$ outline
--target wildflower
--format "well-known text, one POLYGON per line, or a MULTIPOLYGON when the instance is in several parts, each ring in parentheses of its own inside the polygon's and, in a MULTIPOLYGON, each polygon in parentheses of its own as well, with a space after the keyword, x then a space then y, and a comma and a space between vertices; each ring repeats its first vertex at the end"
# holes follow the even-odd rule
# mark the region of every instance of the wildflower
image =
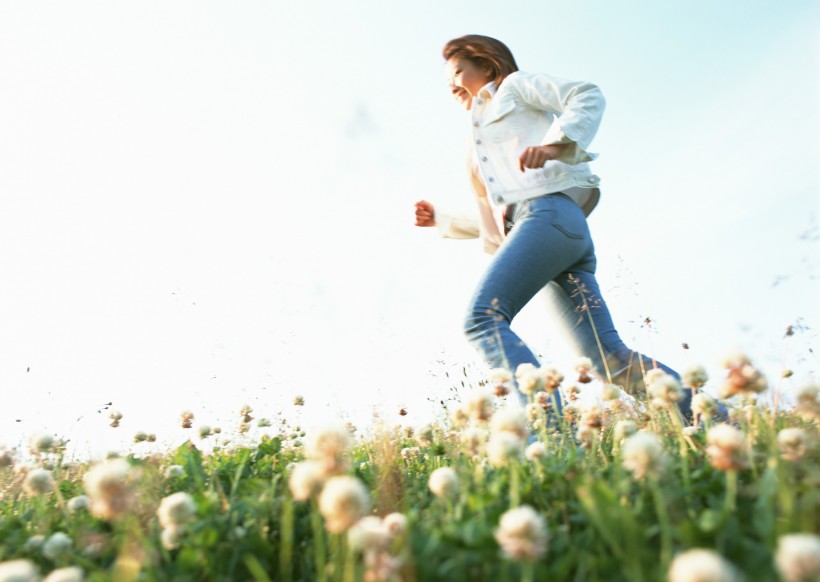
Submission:
POLYGON ((563 415, 565 419, 569 423, 573 423, 577 421, 580 416, 581 412, 577 402, 572 402, 563 408, 563 415))
POLYGON ((460 439, 466 450, 471 455, 476 455, 480 454, 481 450, 484 446, 489 436, 487 431, 483 429, 475 427, 471 427, 463 431, 460 436, 460 439))
POLYGON ((385 548, 390 542, 390 535, 381 518, 374 516, 366 516, 357 521, 347 532, 349 546, 355 551, 374 550, 380 550, 385 548))
POLYGON ((609 383, 607 383, 602 386, 601 397, 602 401, 612 401, 620 399, 621 390, 619 386, 609 383))
POLYGON ((740 582, 741 578, 734 566, 719 554, 712 550, 698 548, 686 551, 676 556, 671 565, 668 574, 668 582, 740 582))
POLYGON ((171 479, 181 477, 185 475, 185 469, 180 465, 175 464, 165 467, 163 471, 165 478, 171 479))
POLYGON ((515 377, 520 391, 525 394, 532 394, 539 390, 543 390, 545 385, 545 376, 539 368, 530 363, 523 363, 518 366, 515 372, 515 377))
POLYGON ((490 381, 493 387, 494 394, 499 397, 507 395, 510 391, 509 384, 512 380, 513 376, 506 368, 496 368, 490 371, 490 381))
POLYGON ((393 512, 384 517, 383 522, 390 535, 394 537, 405 534, 407 527, 407 518, 404 514, 393 512))
MULTIPOLYGON (((679 382, 675 377, 665 373, 652 375, 652 381, 648 385, 649 394, 660 404, 667 406, 675 403, 683 397, 682 389, 679 382)), ((649 373, 646 377, 650 377, 649 373)))
POLYGON ((412 459, 416 457, 421 453, 421 449, 418 447, 404 447, 400 452, 401 458, 408 460, 412 459))
POLYGON ((332 533, 342 533, 348 529, 369 511, 370 507, 369 493, 361 481, 354 477, 348 476, 336 476, 328 480, 323 489, 319 498, 319 509, 326 522, 326 529, 332 533))
POLYGON ((662 443, 658 435, 648 432, 639 432, 625 439, 622 450, 623 466, 632 473, 635 479, 641 480, 647 477, 657 478, 661 475, 665 467, 667 460, 662 443))
POLYGON ((72 566, 54 570, 45 578, 43 582, 82 582, 84 579, 84 574, 82 569, 76 566, 72 566))
POLYGON ((73 543, 70 537, 66 534, 62 532, 56 532, 46 539, 42 546, 42 554, 47 558, 53 561, 57 561, 63 556, 71 550, 73 543))
POLYGON ((116 428, 120 426, 120 421, 123 417, 123 413, 116 411, 111 411, 108 416, 113 421, 109 424, 112 428, 116 428))
POLYGON ((163 547, 169 550, 177 549, 180 545, 182 540, 183 532, 182 528, 175 527, 167 527, 162 530, 160 537, 163 547))
POLYGON ((707 434, 707 447, 706 452, 712 465, 717 469, 725 471, 744 469, 748 463, 746 442, 743 433, 739 430, 727 424, 721 424, 711 428, 707 434))
POLYGON ((567 398, 570 402, 576 401, 581 391, 581 387, 575 384, 573 384, 566 388, 566 392, 567 398))
POLYGON ((463 406, 455 406, 450 415, 451 425, 458 428, 465 427, 469 420, 469 416, 467 412, 463 406))
POLYGON ((240 409, 240 414, 243 418, 242 423, 245 424, 249 424, 253 419, 250 413, 254 411, 250 406, 246 404, 240 409))
POLYGON ((31 436, 29 440, 29 448, 32 453, 36 454, 44 452, 48 452, 54 447, 55 439, 52 435, 43 433, 38 433, 31 436))
POLYGON ((708 380, 708 375, 704 367, 699 365, 695 365, 688 368, 684 371, 681 377, 681 382, 686 386, 697 389, 702 388, 708 380))
POLYGON ((494 433, 503 432, 510 432, 522 439, 528 438, 529 432, 526 413, 521 408, 508 407, 497 410, 491 418, 491 429, 494 433))
POLYGON ((603 412, 600 406, 596 404, 588 404, 585 408, 581 416, 580 423, 583 425, 592 429, 597 429, 602 427, 602 416, 603 412))
POLYGON ((536 402, 531 402, 526 407, 526 414, 527 418, 530 423, 534 423, 540 419, 545 418, 545 409, 541 405, 536 402))
POLYGON ((513 432, 503 431, 492 435, 487 445, 487 451, 489 462, 496 467, 502 467, 508 465, 511 461, 516 459, 521 455, 523 447, 523 442, 521 438, 513 432))
POLYGON ((161 500, 157 513, 160 523, 165 528, 183 526, 194 519, 196 515, 196 504, 190 494, 183 492, 177 492, 166 497, 161 500))
POLYGON ((564 377, 555 367, 545 367, 540 369, 544 377, 544 383, 545 391, 550 392, 557 391, 564 379, 564 377))
POLYGON ((419 428, 416 432, 416 439, 418 443, 424 446, 430 445, 433 442, 435 434, 433 427, 428 424, 419 428))
POLYGON ((795 395, 799 403, 800 402, 816 402, 820 393, 820 386, 813 384, 809 384, 802 386, 795 391, 795 395))
POLYGON ((741 393, 745 395, 750 395, 762 392, 767 389, 767 383, 765 377, 752 365, 750 360, 745 355, 738 353, 728 355, 724 360, 723 367, 727 369, 727 375, 720 388, 720 394, 722 398, 727 398, 741 393))
POLYGON ((192 428, 192 422, 194 418, 194 414, 189 411, 183 411, 181 414, 181 427, 184 429, 188 429, 192 428))
POLYGON ((0 563, 0 582, 39 582, 41 579, 35 565, 28 560, 19 559, 0 563))
POLYGON ((493 412, 493 403, 490 395, 483 392, 471 392, 464 403, 468 416, 475 421, 485 421, 489 419, 493 412))
POLYGON ((815 581, 820 579, 820 537, 814 534, 806 533, 799 533, 781 536, 778 541, 778 545, 775 557, 775 561, 778 571, 785 582, 800 582, 815 581))
POLYGON ((90 500, 90 510, 94 515, 103 519, 114 519, 126 511, 130 505, 132 494, 130 484, 133 474, 131 467, 125 459, 112 459, 96 466, 86 473, 84 477, 84 484, 90 500))
POLYGON ((525 451, 525 457, 530 461, 535 462, 546 457, 548 453, 547 448, 545 444, 541 442, 534 442, 527 447, 525 451))
POLYGON ((212 434, 212 428, 208 425, 200 425, 197 430, 200 439, 205 439, 212 434))
POLYGON ((652 368, 647 370, 644 377, 644 381, 647 387, 653 383, 667 374, 665 371, 659 368, 652 368))
POLYGON ((303 396, 299 395, 298 395, 294 397, 293 405, 296 406, 304 406, 305 401, 303 396))
POLYGON ((84 495, 80 495, 72 498, 68 500, 67 505, 68 510, 72 513, 79 513, 77 512, 88 510, 90 502, 89 496, 84 495))
POLYGON ((616 441, 620 441, 636 433, 637 431, 637 427, 634 421, 628 420, 621 420, 617 422, 613 431, 613 437, 616 441))
POLYGON ((215 434, 221 434, 222 430, 221 427, 217 426, 215 426, 214 428, 213 426, 212 433, 215 434))
POLYGON ((534 510, 530 506, 524 505, 517 508, 509 510, 503 514, 500 520, 499 527, 494 533, 495 538, 501 547, 506 557, 513 560, 532 561, 540 559, 547 552, 548 536, 545 520, 534 510))
POLYGON ((23 488, 30 496, 47 493, 54 489, 55 483, 51 472, 45 469, 37 468, 27 473, 23 484, 23 488))
POLYGON ((431 473, 428 483, 428 487, 433 494, 440 498, 455 496, 458 492, 459 488, 459 481, 457 473, 450 467, 440 467, 431 473))
POLYGON ((691 408, 694 414, 701 416, 709 417, 713 416, 718 409, 717 401, 708 394, 704 392, 699 392, 693 396, 691 403, 691 408))
POLYGON ((807 448, 808 440, 808 436, 805 430, 798 428, 785 428, 779 432, 777 438, 781 456, 788 461, 797 461, 805 455, 807 448))
POLYGON ((312 433, 307 440, 305 454, 308 459, 316 461, 320 463, 326 475, 334 475, 343 473, 347 470, 348 462, 348 455, 354 444, 350 433, 344 425, 337 423, 323 428, 312 433))
POLYGON ((577 382, 584 384, 589 383, 592 379, 589 375, 589 373, 592 369, 592 362, 590 358, 586 357, 579 357, 574 364, 574 369, 578 372, 579 376, 577 382))
POLYGON ((539 391, 534 394, 534 403, 541 407, 542 409, 547 410, 552 406, 551 395, 545 391, 539 391))

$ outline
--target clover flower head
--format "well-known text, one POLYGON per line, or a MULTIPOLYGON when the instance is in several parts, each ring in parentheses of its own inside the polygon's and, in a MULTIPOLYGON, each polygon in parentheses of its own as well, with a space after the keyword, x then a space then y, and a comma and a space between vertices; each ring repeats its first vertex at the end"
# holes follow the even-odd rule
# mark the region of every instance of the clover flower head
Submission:
POLYGON ((768 386, 765 378, 760 371, 756 369, 745 355, 741 354, 732 354, 724 359, 723 367, 727 369, 727 374, 720 387, 720 395, 724 398, 728 398, 737 394, 752 395, 765 391, 768 386))
POLYGON ((135 474, 128 462, 120 458, 116 458, 97 465, 89 470, 84 477, 85 489, 91 501, 90 506, 91 513, 103 519, 113 519, 119 517, 129 508, 132 497, 131 482, 135 474))
POLYGON ((452 426, 459 428, 466 426, 469 421, 469 416, 465 407, 463 406, 457 406, 453 408, 450 414, 450 419, 452 426))
POLYGON ((55 437, 46 433, 35 433, 29 439, 29 449, 34 454, 45 452, 49 452, 55 445, 55 437))
POLYGON ((582 356, 577 358, 573 364, 573 369, 580 374, 585 374, 592 370, 593 365, 591 359, 585 356, 582 356))
POLYGON ((437 497, 442 498, 453 497, 458 493, 460 484, 458 476, 454 469, 450 467, 440 467, 432 472, 428 481, 428 486, 431 492, 437 497))
POLYGON ((293 468, 288 481, 290 491, 293 497, 296 501, 303 502, 318 494, 322 487, 327 476, 325 472, 323 463, 311 460, 307 460, 296 464, 293 468))
POLYGON ((360 480, 354 477, 345 475, 332 477, 325 484, 319 497, 319 511, 325 519, 325 525, 327 530, 332 533, 341 533, 347 530, 362 517, 367 514, 370 508, 370 499, 368 491, 360 480))
POLYGON ((353 439, 347 427, 340 423, 333 423, 310 433, 305 446, 305 456, 309 459, 322 463, 326 476, 344 473, 347 469, 349 462, 348 456, 353 446, 353 439))
POLYGON ((702 388, 708 380, 708 375, 704 367, 699 365, 695 365, 686 369, 681 376, 681 380, 684 385, 693 388, 702 388))
POLYGON ((36 468, 27 473, 23 482, 23 488, 28 495, 34 496, 51 492, 55 487, 55 483, 51 472, 45 469, 40 468, 36 468))
POLYGON ((471 427, 461 432, 460 439, 467 452, 472 455, 479 455, 486 443, 490 434, 485 430, 478 427, 471 427))
POLYGON ((75 566, 71 566, 53 570, 48 575, 43 582, 83 582, 84 578, 84 573, 81 567, 75 566))
POLYGON ((554 391, 558 389, 565 378, 555 367, 547 366, 540 369, 544 377, 544 386, 546 391, 554 391))
POLYGON ((168 550, 172 550, 176 549, 180 546, 184 532, 183 528, 172 526, 163 528, 160 536, 163 547, 168 550))
POLYGON ((529 461, 534 462, 544 458, 548 455, 548 451, 546 445, 542 442, 539 441, 529 444, 525 450, 525 456, 529 461))
POLYGON ((503 514, 494 535, 504 554, 509 559, 519 561, 536 561, 546 554, 548 542, 548 534, 545 520, 531 506, 523 505, 522 506, 509 510, 503 514))
POLYGON ((294 397, 293 405, 296 406, 304 406, 305 402, 304 397, 300 395, 298 395, 294 397))
POLYGON ((691 408, 694 413, 700 416, 706 416, 711 417, 718 409, 718 405, 716 400, 708 394, 704 392, 699 392, 692 397, 691 408))
POLYGON ((743 469, 748 465, 746 441, 743 432, 727 424, 719 424, 709 430, 706 439, 707 446, 706 452, 712 465, 717 469, 725 471, 743 469))
POLYGON ((532 394, 539 390, 545 389, 545 377, 542 371, 534 365, 529 363, 523 363, 518 366, 515 372, 515 376, 517 381, 519 390, 525 394, 532 394))
POLYGON ((40 534, 31 536, 27 539, 23 547, 24 551, 33 552, 37 551, 41 549, 46 539, 44 535, 38 535, 40 534))
MULTIPOLYGON (((652 380, 648 385, 648 389, 649 393, 654 399, 662 402, 666 405, 673 404, 683 397, 683 392, 680 383, 675 377, 665 373, 656 374, 652 374, 652 380)), ((656 372, 656 369, 651 372, 656 372)), ((647 374, 648 378, 651 375, 647 374)))
POLYGON ((183 411, 181 414, 181 428, 188 429, 192 428, 192 422, 194 418, 194 414, 190 411, 183 411))
POLYGON ((799 387, 795 392, 796 399, 800 402, 816 402, 820 393, 820 386, 813 384, 807 384, 799 387))
POLYGON ((192 496, 185 492, 177 492, 163 498, 160 503, 157 513, 160 523, 163 528, 180 527, 195 519, 197 508, 196 504, 192 496))
POLYGON ((73 497, 67 501, 67 509, 72 513, 77 513, 88 510, 90 506, 90 498, 86 495, 80 495, 73 497))
POLYGON ((520 457, 523 451, 523 439, 518 435, 512 432, 506 431, 493 433, 487 444, 487 452, 489 463, 495 467, 503 467, 520 457))
POLYGON ((597 429, 602 427, 603 419, 602 417, 603 413, 601 406, 595 403, 591 403, 584 407, 581 417, 580 423, 584 426, 588 427, 592 429, 597 429))
POLYGON ((523 439, 528 437, 529 432, 527 415, 524 409, 518 407, 508 406, 497 410, 493 415, 490 421, 491 430, 493 433, 504 432, 509 432, 514 434, 523 439))
POLYGON ((613 432, 613 438, 617 441, 621 441, 637 432, 637 426, 634 421, 628 420, 619 420, 615 425, 613 432))
POLYGON ((197 430, 199 437, 199 438, 204 439, 211 435, 212 434, 212 430, 210 426, 208 425, 200 425, 197 430))
POLYGON ((784 582, 800 582, 820 580, 820 536, 809 533, 787 534, 779 538, 775 559, 776 566, 784 582))
POLYGON ((803 429, 799 428, 784 428, 777 434, 777 440, 781 455, 786 461, 796 461, 802 458, 806 453, 809 441, 807 432, 803 429))
POLYGON ((619 399, 621 394, 621 389, 618 385, 607 383, 602 386, 601 393, 601 399, 604 401, 614 401, 619 399))
POLYGON ((435 436, 435 432, 433 426, 429 424, 427 424, 418 428, 415 432, 415 436, 418 443, 424 446, 429 445, 434 441, 435 436))
POLYGON ((715 551, 707 549, 698 548, 686 551, 675 557, 668 571, 668 582, 740 582, 742 579, 733 565, 715 551))
POLYGON ((404 534, 407 529, 407 517, 401 513, 393 512, 384 517, 383 522, 391 536, 395 537, 404 534))
POLYGON ((41 548, 42 554, 47 558, 53 561, 57 561, 58 560, 70 551, 73 544, 72 540, 66 533, 60 532, 56 532, 46 539, 41 548))
POLYGON ((623 466, 631 472, 636 480, 642 480, 648 477, 657 478, 664 472, 668 457, 665 453, 660 437, 653 433, 643 431, 633 434, 624 441, 622 452, 623 466))
POLYGON ((366 550, 382 550, 390 543, 391 536, 382 519, 376 516, 365 516, 359 520, 347 531, 347 535, 349 546, 355 551, 360 552, 366 550))
POLYGON ((468 415, 472 420, 481 422, 489 419, 493 413, 493 403, 492 396, 488 393, 481 391, 474 391, 469 394, 465 400, 464 405, 468 415))
POLYGON ((35 564, 28 560, 22 559, 17 559, 0 563, 0 582, 39 582, 41 579, 35 564))

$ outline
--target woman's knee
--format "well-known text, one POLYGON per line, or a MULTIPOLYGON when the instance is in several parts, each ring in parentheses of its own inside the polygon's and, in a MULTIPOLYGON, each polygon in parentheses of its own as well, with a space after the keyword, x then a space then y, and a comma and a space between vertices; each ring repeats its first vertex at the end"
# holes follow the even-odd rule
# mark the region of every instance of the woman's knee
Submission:
POLYGON ((504 325, 509 325, 509 319, 503 314, 497 301, 488 303, 474 302, 468 309, 463 321, 463 332, 468 340, 480 339, 495 333, 498 328, 504 325))

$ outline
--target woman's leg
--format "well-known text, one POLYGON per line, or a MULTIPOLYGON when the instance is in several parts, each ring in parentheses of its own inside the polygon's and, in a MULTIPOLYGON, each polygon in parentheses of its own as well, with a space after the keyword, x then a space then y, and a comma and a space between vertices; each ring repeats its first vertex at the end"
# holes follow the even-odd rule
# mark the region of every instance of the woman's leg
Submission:
MULTIPOLYGON (((569 198, 561 194, 552 194, 520 203, 516 208, 514 228, 491 262, 479 284, 470 303, 464 326, 465 335, 493 367, 505 367, 513 373, 522 362, 540 366, 534 354, 510 328, 510 324, 515 316, 538 291, 561 274, 571 269, 594 273, 594 251, 585 218, 580 208, 569 198)), ((518 394, 523 402, 525 396, 518 394)))

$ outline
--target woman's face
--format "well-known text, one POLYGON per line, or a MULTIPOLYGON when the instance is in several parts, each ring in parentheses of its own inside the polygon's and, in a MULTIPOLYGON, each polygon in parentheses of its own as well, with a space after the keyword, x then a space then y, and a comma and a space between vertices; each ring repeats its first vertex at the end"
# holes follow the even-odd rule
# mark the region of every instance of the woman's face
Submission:
POLYGON ((467 59, 463 58, 452 57, 445 63, 445 70, 449 83, 450 89, 457 101, 466 107, 463 94, 465 90, 469 97, 475 97, 478 93, 493 77, 491 72, 485 69, 480 68, 467 59))

